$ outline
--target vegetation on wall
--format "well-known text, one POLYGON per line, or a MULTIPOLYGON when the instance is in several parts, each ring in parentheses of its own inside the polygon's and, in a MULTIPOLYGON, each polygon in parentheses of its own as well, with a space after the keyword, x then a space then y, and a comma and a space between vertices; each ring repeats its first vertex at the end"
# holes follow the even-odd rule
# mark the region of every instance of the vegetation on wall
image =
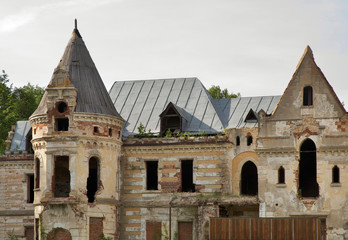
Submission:
POLYGON ((4 152, 5 148, 5 142, 8 136, 8 133, 11 129, 11 125, 15 125, 17 121, 22 120, 27 120, 30 116, 35 110, 40 102, 44 92, 44 89, 38 86, 34 86, 29 83, 23 87, 15 88, 10 84, 8 76, 3 70, 0 74, 0 155, 4 152))

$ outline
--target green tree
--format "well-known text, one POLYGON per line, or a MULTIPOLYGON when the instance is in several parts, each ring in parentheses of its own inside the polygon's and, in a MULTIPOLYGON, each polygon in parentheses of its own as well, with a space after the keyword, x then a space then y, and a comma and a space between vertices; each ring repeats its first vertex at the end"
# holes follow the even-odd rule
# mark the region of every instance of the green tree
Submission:
POLYGON ((38 86, 34 86, 29 83, 22 87, 17 88, 13 88, 9 83, 8 75, 3 70, 1 75, 0 73, 0 154, 4 153, 5 147, 5 142, 7 138, 12 125, 16 124, 17 121, 22 120, 27 120, 37 107, 44 93, 44 89, 38 86))
POLYGON ((221 90, 220 86, 211 85, 213 86, 212 87, 208 89, 209 94, 214 98, 216 99, 225 98, 235 98, 240 97, 240 93, 235 94, 233 93, 229 93, 227 89, 228 88, 221 90))

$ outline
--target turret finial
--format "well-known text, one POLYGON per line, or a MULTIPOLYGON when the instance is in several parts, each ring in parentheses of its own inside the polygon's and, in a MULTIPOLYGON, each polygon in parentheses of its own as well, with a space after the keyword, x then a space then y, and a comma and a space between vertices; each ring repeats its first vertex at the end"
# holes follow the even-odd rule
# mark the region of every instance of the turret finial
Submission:
POLYGON ((75 29, 77 29, 77 19, 75 17, 75 29))

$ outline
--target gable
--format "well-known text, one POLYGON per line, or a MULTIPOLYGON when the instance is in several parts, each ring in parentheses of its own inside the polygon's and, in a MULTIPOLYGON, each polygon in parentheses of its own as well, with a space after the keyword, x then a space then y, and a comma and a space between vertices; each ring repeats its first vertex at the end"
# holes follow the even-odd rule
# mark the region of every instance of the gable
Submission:
POLYGON ((316 64, 314 60, 312 52, 309 46, 307 46, 303 55, 292 78, 280 100, 277 107, 273 113, 272 118, 279 120, 286 120, 301 119, 303 115, 313 115, 314 118, 325 118, 340 117, 345 114, 345 110, 336 95, 331 86, 326 79, 324 75, 316 64), (307 90, 311 88, 311 92, 307 90))

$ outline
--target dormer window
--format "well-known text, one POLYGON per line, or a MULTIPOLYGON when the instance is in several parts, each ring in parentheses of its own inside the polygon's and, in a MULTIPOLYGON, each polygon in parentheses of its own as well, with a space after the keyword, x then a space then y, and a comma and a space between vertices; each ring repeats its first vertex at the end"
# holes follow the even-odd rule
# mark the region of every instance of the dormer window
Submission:
POLYGON ((254 109, 250 109, 249 112, 246 117, 245 120, 246 123, 257 123, 258 118, 257 117, 257 116, 253 110, 254 109))
POLYGON ((181 132, 182 128, 182 116, 179 112, 179 108, 170 102, 167 107, 162 113, 160 116, 161 120, 161 128, 160 130, 161 136, 164 136, 169 129, 173 135, 176 133, 181 132))
POLYGON ((313 90, 311 86, 306 86, 305 88, 304 86, 303 93, 303 106, 312 106, 313 104, 313 90))

